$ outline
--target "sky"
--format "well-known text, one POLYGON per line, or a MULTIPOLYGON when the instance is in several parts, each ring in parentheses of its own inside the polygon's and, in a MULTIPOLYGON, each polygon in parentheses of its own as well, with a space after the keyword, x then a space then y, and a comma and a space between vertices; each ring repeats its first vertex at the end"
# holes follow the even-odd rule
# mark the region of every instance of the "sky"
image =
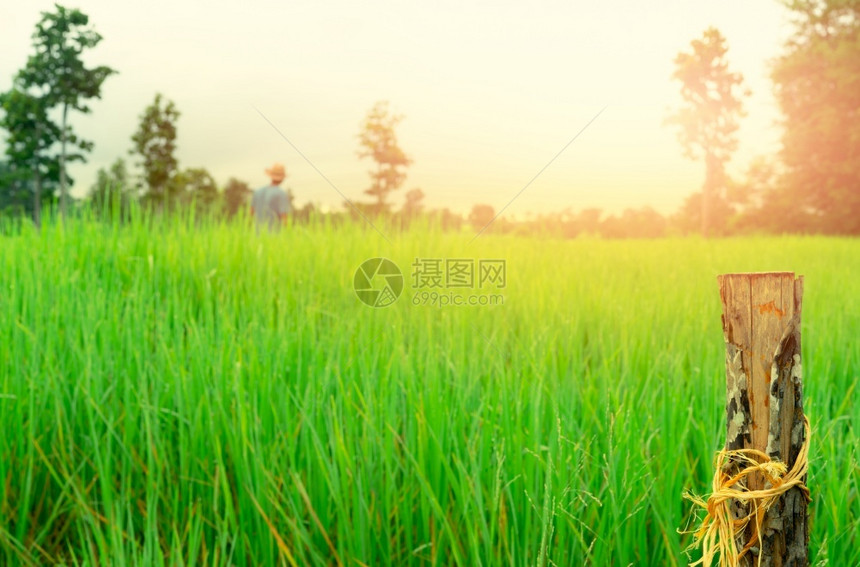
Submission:
MULTIPOLYGON (((86 163, 70 165, 75 195, 85 195, 99 170, 120 157, 130 160, 131 137, 146 106, 161 92, 181 111, 177 136, 179 167, 205 167, 222 186, 232 176, 255 188, 268 183, 263 170, 274 162, 284 162, 297 205, 311 202, 328 209, 341 209, 343 197, 365 202, 370 163, 357 157, 359 124, 376 101, 385 100, 404 118, 397 129, 399 143, 413 161, 402 189, 390 200, 399 205, 408 189, 422 188, 427 206, 465 211, 479 202, 516 217, 556 210, 598 207, 610 213, 648 205, 665 214, 673 211, 704 182, 704 165, 684 158, 674 130, 663 122, 680 103, 679 85, 671 79, 674 57, 711 25, 727 37, 729 67, 742 74, 751 92, 739 133, 740 146, 729 167, 730 174, 741 175, 754 157, 778 151, 780 132, 768 69, 791 29, 787 12, 776 0, 675 1, 643 2, 635 0, 502 2, 299 1, 81 0, 63 5, 82 9, 104 40, 84 56, 89 65, 107 64, 120 72, 105 81, 101 100, 93 101, 91 115, 71 114, 74 131, 96 144, 86 163), (603 108, 603 112, 550 164, 559 151, 603 108), (259 113, 263 113, 298 149, 298 153, 259 113), (549 163, 545 170, 515 199, 518 192, 549 163)), ((30 37, 42 11, 53 10, 53 1, 30 0, 0 3, 0 90, 6 90, 32 50, 30 37)))

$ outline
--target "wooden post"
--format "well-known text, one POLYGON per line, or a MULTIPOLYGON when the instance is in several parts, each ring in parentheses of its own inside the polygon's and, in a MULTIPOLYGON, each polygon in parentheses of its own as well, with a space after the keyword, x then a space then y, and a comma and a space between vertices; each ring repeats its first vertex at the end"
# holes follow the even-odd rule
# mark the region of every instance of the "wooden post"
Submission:
MULTIPOLYGON (((754 448, 766 453, 771 459, 784 461, 790 469, 794 464, 805 438, 805 424, 802 406, 801 353, 800 321, 803 280, 792 272, 769 272, 764 273, 726 274, 718 277, 723 313, 722 319, 726 348, 727 403, 727 450, 754 448)), ((779 498, 765 516, 760 541, 741 561, 742 566, 756 566, 761 554, 761 566, 808 566, 808 501, 800 488, 794 487, 779 498)), ((755 527, 749 525, 743 541, 737 542, 739 550, 753 536, 755 527)), ((752 490, 764 488, 762 479, 753 477, 748 488, 752 490)), ((736 518, 748 513, 743 505, 736 503, 733 509, 736 518)))

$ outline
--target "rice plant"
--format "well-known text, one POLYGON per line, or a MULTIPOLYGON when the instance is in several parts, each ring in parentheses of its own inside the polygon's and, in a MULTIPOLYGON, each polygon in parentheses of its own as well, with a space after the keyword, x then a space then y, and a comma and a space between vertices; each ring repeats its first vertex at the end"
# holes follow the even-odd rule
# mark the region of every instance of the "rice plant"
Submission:
POLYGON ((714 454, 724 442, 724 355, 716 274, 734 271, 790 270, 806 276, 803 324, 805 403, 814 431, 811 453, 811 556, 813 564, 860 565, 860 441, 860 343, 860 241, 818 237, 774 237, 719 240, 671 239, 651 241, 555 240, 537 237, 448 233, 423 224, 400 233, 380 225, 389 241, 367 226, 320 221, 259 235, 247 224, 152 218, 136 213, 130 222, 111 224, 85 218, 8 229, 0 245, 0 565, 288 565, 292 566, 465 565, 686 565, 692 518, 683 491, 707 492, 714 454), (502 305, 432 307, 415 303, 409 272, 416 258, 504 259, 507 276, 502 305), (353 291, 354 272, 365 259, 385 256, 403 269, 403 295, 389 307, 370 308, 353 291))

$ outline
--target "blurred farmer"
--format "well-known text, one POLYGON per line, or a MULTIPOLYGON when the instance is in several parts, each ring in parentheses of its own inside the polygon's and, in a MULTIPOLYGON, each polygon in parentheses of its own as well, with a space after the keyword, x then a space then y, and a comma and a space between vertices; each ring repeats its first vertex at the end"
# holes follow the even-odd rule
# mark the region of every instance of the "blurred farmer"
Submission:
POLYGON ((265 170, 271 181, 270 184, 255 191, 251 201, 251 214, 256 218, 258 228, 266 226, 271 230, 278 230, 290 212, 290 202, 287 192, 279 186, 286 177, 284 165, 276 162, 273 166, 265 170))

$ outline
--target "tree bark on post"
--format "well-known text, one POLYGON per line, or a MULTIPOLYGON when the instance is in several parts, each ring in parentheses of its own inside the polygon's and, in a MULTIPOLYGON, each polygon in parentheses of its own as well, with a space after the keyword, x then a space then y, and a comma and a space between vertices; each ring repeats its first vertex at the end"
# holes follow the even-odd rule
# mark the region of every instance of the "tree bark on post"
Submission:
MULTIPOLYGON (((792 272, 768 272, 764 273, 726 274, 718 277, 723 312, 722 321, 726 346, 727 410, 727 450, 756 449, 792 468, 805 439, 805 422, 802 405, 801 348, 800 323, 803 279, 792 272)), ((808 500, 800 487, 793 487, 780 497, 765 515, 759 541, 741 560, 742 566, 757 566, 760 554, 762 567, 799 567, 808 565, 808 500)), ((750 524, 741 541, 736 542, 739 550, 755 536, 755 526, 750 524)), ((750 491, 765 488, 762 477, 750 477, 750 491)), ((746 515, 745 505, 735 502, 733 509, 736 518, 746 515)))

